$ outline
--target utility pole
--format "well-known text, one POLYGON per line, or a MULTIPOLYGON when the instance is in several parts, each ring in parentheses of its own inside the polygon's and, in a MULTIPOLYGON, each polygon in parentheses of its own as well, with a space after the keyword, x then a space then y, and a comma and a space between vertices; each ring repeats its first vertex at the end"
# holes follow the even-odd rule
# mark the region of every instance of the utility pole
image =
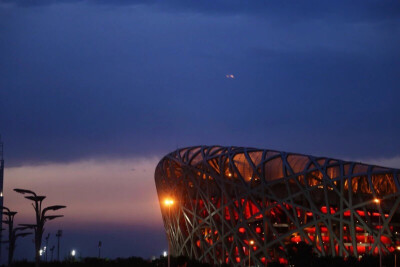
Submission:
POLYGON ((58 240, 57 247, 57 260, 60 261, 60 239, 62 235, 62 230, 58 230, 56 236, 58 240))
POLYGON ((55 248, 54 244, 50 249, 51 255, 51 260, 49 261, 53 262, 53 253, 55 248))
POLYGON ((101 256, 101 249, 102 243, 103 242, 99 241, 98 246, 99 251, 98 252, 98 258, 102 257, 101 256))

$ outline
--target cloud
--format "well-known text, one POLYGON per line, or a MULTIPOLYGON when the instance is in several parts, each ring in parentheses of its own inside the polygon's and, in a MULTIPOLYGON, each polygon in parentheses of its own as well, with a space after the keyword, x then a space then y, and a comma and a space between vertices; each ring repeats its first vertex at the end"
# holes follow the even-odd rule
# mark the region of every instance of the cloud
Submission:
MULTIPOLYGON (((71 162, 90 157, 127 158, 139 155, 144 156, 163 155, 179 147, 201 144, 213 144, 250 146, 337 157, 358 157, 362 155, 391 157, 398 154, 399 117, 394 110, 399 96, 399 57, 397 51, 400 43, 398 22, 347 23, 329 16, 324 20, 325 13, 349 12, 348 18, 358 18, 358 14, 351 4, 340 12, 332 12, 330 3, 320 14, 321 4, 312 5, 305 3, 291 5, 281 1, 282 6, 270 1, 252 3, 235 1, 223 12, 228 2, 163 1, 152 4, 151 8, 108 8, 112 6, 87 4, 53 5, 38 12, 34 9, 15 9, 0 18, 5 21, 0 28, 0 34, 5 42, 0 42, 0 81, 7 90, 0 90, 1 105, 0 128, 5 144, 6 166, 16 166, 29 162, 37 164, 48 161, 71 162), (239 14, 255 15, 258 9, 272 14, 250 17, 239 14), (235 74, 235 80, 225 79, 227 73, 235 74), (308 21, 290 21, 302 16, 308 21), (168 4, 172 12, 163 12, 168 4), (269 9, 260 7, 256 5, 270 5, 269 9), (307 12, 316 13, 308 17, 307 12)), ((375 2, 366 1, 365 6, 379 5, 375 2)), ((360 6, 360 13, 366 13, 365 8, 360 6)))
POLYGON ((24 7, 43 6, 64 3, 85 3, 97 5, 116 6, 130 6, 143 5, 170 12, 182 12, 199 13, 216 16, 221 15, 254 15, 262 17, 277 18, 284 20, 295 21, 299 19, 325 19, 334 18, 349 21, 382 20, 400 17, 400 3, 396 1, 356 0, 351 2, 343 0, 329 2, 313 0, 282 2, 284 1, 266 1, 258 0, 254 1, 234 0, 210 0, 196 1, 174 0, 167 1, 157 0, 117 0, 113 1, 101 0, 18 0, 0 0, 0 3, 11 4, 24 7))
POLYGON ((391 168, 400 169, 400 156, 396 156, 398 157, 386 158, 381 158, 375 159, 369 158, 371 159, 366 159, 362 160, 362 162, 379 166, 387 167, 391 168))
POLYGON ((153 175, 158 159, 154 158, 128 158, 121 160, 116 159, 110 160, 85 160, 68 163, 53 163, 30 166, 25 166, 6 168, 4 186, 5 206, 18 211, 18 217, 20 221, 32 221, 32 208, 26 199, 21 195, 13 191, 14 188, 26 188, 47 196, 43 204, 48 205, 62 204, 68 208, 61 211, 65 218, 55 221, 59 224, 68 225, 68 228, 100 228, 107 224, 125 226, 140 224, 145 224, 149 226, 161 226, 161 218, 153 175), (132 172, 133 167, 138 171, 132 172))
MULTIPOLYGON (((30 202, 21 195, 13 191, 14 188, 21 188, 30 189, 39 194, 47 196, 43 203, 44 206, 59 204, 67 205, 66 209, 55 212, 51 214, 62 214, 66 217, 47 222, 45 236, 50 233, 49 247, 57 244, 55 234, 58 229, 62 229, 63 235, 61 242, 61 258, 65 257, 69 252, 71 248, 75 248, 85 257, 96 257, 98 252, 96 245, 99 240, 103 241, 102 256, 111 258, 136 256, 147 257, 154 255, 158 256, 166 246, 166 241, 154 179, 154 169, 158 162, 158 158, 126 158, 109 160, 103 159, 90 159, 66 163, 51 163, 36 165, 27 165, 5 169, 4 190, 4 205, 17 212, 14 223, 34 223, 34 212, 30 202)), ((16 259, 32 259, 34 255, 34 248, 29 237, 18 241, 16 259)))

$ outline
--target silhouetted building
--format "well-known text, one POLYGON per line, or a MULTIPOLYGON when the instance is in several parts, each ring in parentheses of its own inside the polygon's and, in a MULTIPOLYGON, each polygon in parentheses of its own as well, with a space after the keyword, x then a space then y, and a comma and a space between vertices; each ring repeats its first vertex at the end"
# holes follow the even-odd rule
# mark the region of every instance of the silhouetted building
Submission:
POLYGON ((277 260, 285 262, 287 245, 303 241, 313 246, 315 252, 319 255, 359 256, 365 254, 372 254, 393 252, 400 232, 399 188, 400 170, 334 159, 268 150, 238 147, 201 146, 179 149, 165 156, 159 163, 155 172, 155 179, 166 232, 174 255, 183 255, 210 263, 228 263, 234 265, 240 265, 249 260, 249 251, 252 264, 261 265, 266 261, 277 260), (174 199, 174 204, 168 207, 162 204, 165 198, 174 199), (254 241, 254 245, 250 245, 250 241, 254 241))

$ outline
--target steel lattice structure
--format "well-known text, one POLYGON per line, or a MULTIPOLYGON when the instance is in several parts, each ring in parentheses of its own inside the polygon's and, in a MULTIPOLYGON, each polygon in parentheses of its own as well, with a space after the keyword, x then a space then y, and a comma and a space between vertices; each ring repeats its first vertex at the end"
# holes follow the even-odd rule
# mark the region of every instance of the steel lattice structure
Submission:
POLYGON ((168 208, 160 204, 167 236, 172 248, 171 254, 183 255, 214 264, 226 262, 232 265, 241 265, 243 261, 248 262, 250 253, 252 264, 262 264, 270 260, 286 261, 286 248, 288 244, 303 241, 312 245, 317 255, 359 256, 365 254, 389 253, 394 251, 400 231, 399 189, 400 170, 328 158, 252 148, 209 146, 199 146, 176 150, 163 158, 159 163, 155 172, 155 178, 158 195, 161 202, 166 198, 173 198, 175 204, 168 208), (249 240, 254 240, 254 245, 249 245, 249 240))

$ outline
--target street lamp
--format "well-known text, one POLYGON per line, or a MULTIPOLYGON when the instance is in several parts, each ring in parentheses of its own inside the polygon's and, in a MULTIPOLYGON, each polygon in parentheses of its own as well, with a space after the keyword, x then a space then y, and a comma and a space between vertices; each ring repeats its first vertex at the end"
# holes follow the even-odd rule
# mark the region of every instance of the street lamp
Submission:
POLYGON ((72 250, 71 251, 71 256, 74 257, 75 257, 76 253, 76 250, 74 249, 72 250))
MULTIPOLYGON (((395 250, 394 254, 395 252, 395 256, 394 267, 397 267, 397 254, 395 250)), ((396 250, 399 251, 400 250, 400 246, 396 246, 396 250)))
POLYGON ((60 239, 62 236, 62 230, 58 230, 56 234, 57 240, 57 261, 60 261, 60 239))
POLYGON ((249 243, 249 267, 250 267, 251 263, 251 248, 254 244, 254 240, 250 240, 249 243))
MULTIPOLYGON (((165 206, 169 207, 168 208, 168 218, 171 224, 170 211, 171 207, 174 203, 174 200, 170 198, 166 198, 164 202, 165 206)), ((170 229, 171 225, 169 225, 167 232, 168 233, 167 237, 168 235, 168 267, 170 267, 170 229)))
POLYGON ((379 230, 378 237, 379 243, 378 241, 379 257, 379 266, 382 267, 382 255, 380 243, 381 243, 381 230, 382 232, 381 221, 380 204, 381 200, 377 198, 375 198, 374 201, 377 205, 378 206, 379 220, 379 225, 378 223, 379 230))
POLYGON ((52 263, 53 259, 53 253, 55 248, 54 244, 50 249, 51 255, 51 260, 50 260, 52 263))
POLYGON ((35 237, 35 267, 39 267, 40 263, 40 251, 42 242, 42 238, 44 231, 44 225, 46 221, 52 220, 64 216, 62 215, 54 215, 46 216, 46 212, 50 211, 54 211, 65 208, 67 207, 63 205, 59 205, 49 206, 42 209, 42 202, 47 196, 39 196, 34 192, 30 190, 22 189, 14 189, 15 192, 22 194, 29 194, 25 198, 34 202, 32 205, 35 211, 36 219, 36 224, 21 224, 21 226, 34 229, 35 237))
POLYGON ((8 266, 11 266, 13 259, 15 248, 16 241, 18 237, 23 237, 31 234, 33 233, 27 232, 17 233, 18 231, 22 231, 27 229, 27 227, 18 227, 14 228, 14 216, 18 213, 14 211, 11 211, 6 207, 3 206, 3 210, 6 210, 2 213, 7 217, 2 222, 8 225, 8 241, 4 242, 9 244, 8 251, 8 266))
POLYGON ((50 234, 49 232, 45 239, 46 246, 45 247, 45 260, 47 263, 48 259, 48 250, 47 250, 49 238, 50 238, 50 234))
POLYGON ((101 249, 102 243, 103 242, 99 241, 98 246, 98 258, 101 258, 101 249))

